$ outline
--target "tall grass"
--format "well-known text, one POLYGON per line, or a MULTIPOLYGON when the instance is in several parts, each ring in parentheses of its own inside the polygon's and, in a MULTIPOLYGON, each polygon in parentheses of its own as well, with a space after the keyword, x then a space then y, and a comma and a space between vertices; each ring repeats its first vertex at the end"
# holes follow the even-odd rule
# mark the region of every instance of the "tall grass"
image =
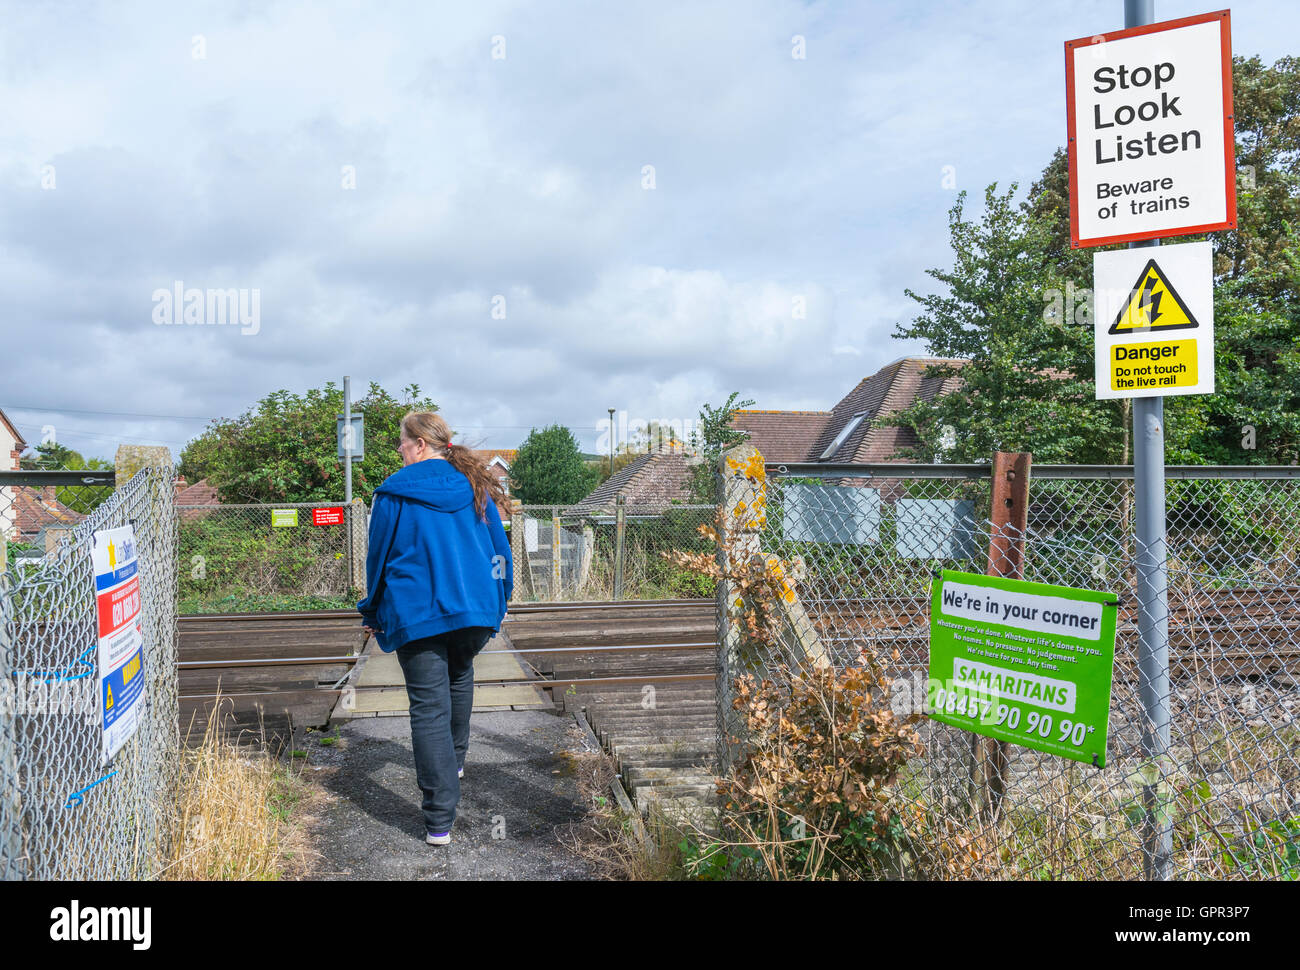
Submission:
POLYGON ((161 870, 154 875, 161 880, 276 880, 293 877, 305 851, 301 836, 289 827, 292 809, 301 801, 306 786, 291 762, 282 766, 264 744, 240 746, 230 735, 217 697, 198 743, 181 745, 182 762, 174 798, 168 847, 161 870))

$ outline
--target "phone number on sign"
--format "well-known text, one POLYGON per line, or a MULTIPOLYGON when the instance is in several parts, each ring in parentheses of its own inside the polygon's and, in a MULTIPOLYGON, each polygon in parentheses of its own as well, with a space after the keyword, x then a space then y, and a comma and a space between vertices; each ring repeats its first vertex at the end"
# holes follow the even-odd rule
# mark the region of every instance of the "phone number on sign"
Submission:
POLYGON ((983 727, 1000 727, 1045 739, 1056 733, 1055 741, 1080 747, 1095 730, 1094 726, 1067 718, 1056 721, 1052 714, 1023 709, 1018 705, 1002 703, 990 697, 937 687, 932 689, 926 708, 926 714, 953 714, 977 719, 983 727))

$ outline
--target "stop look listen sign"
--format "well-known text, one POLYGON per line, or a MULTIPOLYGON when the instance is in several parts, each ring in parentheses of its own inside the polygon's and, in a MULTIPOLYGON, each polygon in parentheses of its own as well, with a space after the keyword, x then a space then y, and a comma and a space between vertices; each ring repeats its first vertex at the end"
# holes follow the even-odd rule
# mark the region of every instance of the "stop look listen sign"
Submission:
POLYGON ((1079 248, 1235 228, 1236 214, 1229 12, 1225 10, 1066 42, 1066 84, 1072 245, 1079 248))

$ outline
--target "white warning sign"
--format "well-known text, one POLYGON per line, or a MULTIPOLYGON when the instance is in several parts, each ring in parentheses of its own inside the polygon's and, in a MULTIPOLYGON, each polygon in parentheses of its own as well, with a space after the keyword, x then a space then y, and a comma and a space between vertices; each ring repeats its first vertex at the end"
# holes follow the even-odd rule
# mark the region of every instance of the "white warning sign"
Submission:
POLYGON ((1235 173, 1229 11, 1220 11, 1066 42, 1066 66, 1071 228, 1073 246, 1084 247, 1214 231, 1236 226, 1235 173))
POLYGON ((1096 398, 1107 399, 1210 393, 1214 392, 1214 356, 1211 243, 1198 243, 1094 253, 1094 285, 1096 304, 1096 398))

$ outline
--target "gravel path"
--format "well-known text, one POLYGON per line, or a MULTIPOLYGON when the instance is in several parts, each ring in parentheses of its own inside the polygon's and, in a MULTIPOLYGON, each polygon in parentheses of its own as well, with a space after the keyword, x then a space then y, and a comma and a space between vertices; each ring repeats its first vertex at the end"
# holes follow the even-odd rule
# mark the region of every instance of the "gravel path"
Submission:
POLYGON ((309 734, 296 745, 308 755, 303 776, 312 787, 312 815, 306 832, 311 848, 320 855, 306 875, 308 879, 449 880, 556 880, 593 878, 586 864, 561 844, 556 834, 584 817, 570 756, 590 751, 573 718, 540 710, 474 713, 460 804, 449 847, 426 845, 410 740, 410 722, 406 717, 374 717, 342 722, 336 744, 320 745, 321 733, 309 734))

